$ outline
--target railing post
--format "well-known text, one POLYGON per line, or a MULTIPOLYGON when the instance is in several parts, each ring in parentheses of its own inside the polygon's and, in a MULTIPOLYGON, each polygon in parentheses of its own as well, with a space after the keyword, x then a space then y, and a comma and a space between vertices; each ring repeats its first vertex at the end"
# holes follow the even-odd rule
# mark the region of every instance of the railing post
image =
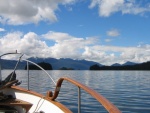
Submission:
POLYGON ((29 89, 29 62, 27 60, 27 67, 28 79, 28 91, 29 89))
POLYGON ((80 87, 78 87, 78 113, 81 113, 81 94, 80 87))

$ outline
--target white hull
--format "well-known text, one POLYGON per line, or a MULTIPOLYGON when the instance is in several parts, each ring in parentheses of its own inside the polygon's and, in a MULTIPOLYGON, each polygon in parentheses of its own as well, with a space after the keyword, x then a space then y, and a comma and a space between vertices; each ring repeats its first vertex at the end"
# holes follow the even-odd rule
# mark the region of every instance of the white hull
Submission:
MULTIPOLYGON (((3 93, 8 95, 12 95, 15 98, 29 103, 33 105, 31 107, 28 112, 29 113, 65 113, 65 110, 67 110, 67 112, 71 112, 70 110, 63 105, 55 101, 50 100, 49 97, 41 95, 35 92, 26 90, 26 89, 21 88, 17 86, 12 86, 12 88, 7 88, 3 89, 3 93)), ((26 109, 22 106, 18 104, 19 105, 11 105, 20 113, 26 113, 26 109)))

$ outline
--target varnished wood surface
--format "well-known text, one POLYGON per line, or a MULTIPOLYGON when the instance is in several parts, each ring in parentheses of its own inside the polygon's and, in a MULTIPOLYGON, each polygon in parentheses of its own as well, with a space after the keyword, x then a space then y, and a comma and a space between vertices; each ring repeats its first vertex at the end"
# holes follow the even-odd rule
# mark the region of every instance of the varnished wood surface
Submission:
POLYGON ((11 98, 13 99, 7 99, 3 101, 0 101, 0 105, 13 106, 21 106, 26 109, 26 113, 28 112, 32 105, 31 103, 18 99, 15 99, 11 98))
POLYGON ((108 100, 100 94, 95 91, 92 89, 74 80, 69 78, 63 77, 65 78, 60 78, 57 83, 57 85, 53 96, 49 98, 52 98, 50 99, 55 100, 57 97, 59 93, 61 86, 62 82, 65 80, 77 86, 78 87, 79 87, 84 90, 92 96, 99 102, 100 102, 109 113, 121 113, 121 111, 114 105, 108 100))

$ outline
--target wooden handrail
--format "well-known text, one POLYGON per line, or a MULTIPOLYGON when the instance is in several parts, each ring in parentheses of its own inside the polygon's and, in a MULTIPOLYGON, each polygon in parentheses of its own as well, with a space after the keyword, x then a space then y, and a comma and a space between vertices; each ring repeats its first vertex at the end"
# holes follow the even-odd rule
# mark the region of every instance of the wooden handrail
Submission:
POLYGON ((114 105, 108 100, 100 94, 95 91, 92 89, 74 80, 73 79, 64 77, 65 78, 60 78, 57 83, 54 94, 51 98, 50 96, 51 100, 55 100, 56 99, 58 95, 63 81, 65 80, 71 83, 84 90, 97 100, 98 102, 102 104, 105 109, 110 113, 121 113, 121 111, 114 105))

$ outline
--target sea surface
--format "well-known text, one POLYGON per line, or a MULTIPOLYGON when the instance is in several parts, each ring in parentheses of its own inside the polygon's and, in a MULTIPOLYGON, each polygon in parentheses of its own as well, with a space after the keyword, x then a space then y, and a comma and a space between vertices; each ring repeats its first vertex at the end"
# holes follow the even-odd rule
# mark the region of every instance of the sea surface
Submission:
MULTIPOLYGON (((68 77, 78 81, 87 86, 95 90, 99 93, 101 94, 109 100, 116 106, 124 113, 150 113, 150 71, 79 71, 70 71, 62 71, 54 70, 52 71, 48 71, 48 72, 56 83, 60 77, 68 77)), ((30 71, 29 74, 30 81, 29 82, 30 86, 29 88, 33 90, 41 93, 45 95, 47 90, 49 90, 53 91, 55 87, 55 86, 51 79, 41 71, 30 71)), ((71 109, 74 113, 78 112, 77 108, 78 98, 78 88, 68 82, 64 81, 62 85, 61 90, 59 96, 56 100, 64 104, 71 109)), ((81 113, 108 113, 95 99, 85 92, 86 91, 81 90, 81 113)), ((28 76, 27 71, 23 70, 16 70, 17 78, 18 79, 22 82, 21 86, 27 88, 28 78, 28 76)), ((3 78, 2 76, 3 80, 12 70, 2 70, 3 78)))

